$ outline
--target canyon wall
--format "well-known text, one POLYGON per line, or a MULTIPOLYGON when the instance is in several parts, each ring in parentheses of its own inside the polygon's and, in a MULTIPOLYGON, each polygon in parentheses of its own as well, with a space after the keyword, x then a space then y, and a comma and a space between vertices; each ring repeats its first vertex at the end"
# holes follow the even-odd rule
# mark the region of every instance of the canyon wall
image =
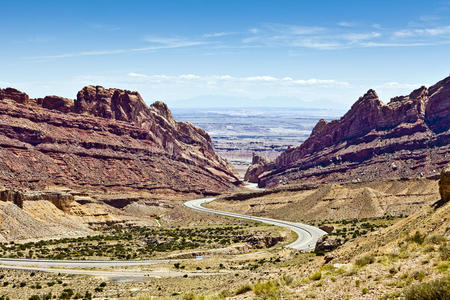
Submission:
POLYGON ((382 103, 374 90, 370 90, 356 102, 342 118, 329 122, 321 120, 317 123, 308 139, 299 146, 288 149, 271 162, 264 162, 259 159, 248 170, 245 178, 253 182, 257 182, 261 187, 295 183, 318 182, 363 181, 389 177, 411 177, 438 176, 439 172, 450 160, 450 76, 428 88, 422 86, 407 96, 394 97, 388 104, 382 103))
POLYGON ((139 191, 214 194, 231 191, 240 181, 230 164, 215 154, 210 136, 203 130, 189 123, 175 121, 166 104, 157 101, 148 107, 138 92, 116 89, 107 89, 100 86, 88 86, 79 91, 75 100, 54 96, 32 99, 27 94, 11 88, 0 89, 0 185, 8 188, 43 189, 56 186, 77 189, 109 191, 139 191))

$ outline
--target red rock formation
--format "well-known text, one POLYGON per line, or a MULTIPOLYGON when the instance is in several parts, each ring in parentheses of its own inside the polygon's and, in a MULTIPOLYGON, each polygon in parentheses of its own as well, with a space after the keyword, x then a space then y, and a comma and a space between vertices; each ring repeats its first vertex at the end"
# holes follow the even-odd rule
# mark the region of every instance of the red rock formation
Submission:
POLYGON ((72 112, 73 110, 74 102, 73 100, 62 97, 56 96, 46 96, 42 101, 42 107, 49 109, 56 110, 67 113, 68 112, 72 112))
POLYGON ((286 150, 274 162, 266 163, 262 168, 260 163, 256 174, 251 166, 248 172, 252 172, 253 182, 258 182, 262 186, 274 186, 280 184, 300 182, 320 182, 358 180, 368 180, 381 177, 388 177, 437 175, 442 166, 450 161, 450 76, 429 88, 421 87, 407 96, 395 97, 387 104, 382 104, 375 91, 370 90, 354 104, 342 118, 329 122, 321 119, 312 131, 310 137, 300 146, 286 150))
POLYGON ((211 194, 232 190, 239 180, 230 165, 215 154, 209 134, 189 123, 176 122, 167 106, 159 101, 148 107, 137 92, 89 86, 79 92, 75 101, 57 96, 49 96, 42 99, 28 99, 27 95, 13 89, 0 89, 0 185, 12 187, 37 188, 57 185, 81 189, 169 191, 211 194))
POLYGON ((6 99, 10 99, 15 101, 18 103, 24 104, 28 102, 29 98, 28 95, 17 90, 12 88, 7 88, 5 89, 0 89, 0 100, 6 99))

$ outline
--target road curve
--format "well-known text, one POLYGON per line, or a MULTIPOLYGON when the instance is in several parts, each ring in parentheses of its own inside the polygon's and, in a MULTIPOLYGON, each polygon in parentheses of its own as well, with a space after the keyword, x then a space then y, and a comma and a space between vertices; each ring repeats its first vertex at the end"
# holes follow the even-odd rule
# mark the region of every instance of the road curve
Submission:
POLYGON ((295 232, 298 236, 297 240, 284 247, 300 250, 314 250, 317 240, 322 236, 326 234, 326 232, 318 228, 309 225, 286 221, 260 217, 250 216, 234 213, 216 210, 203 207, 202 204, 214 201, 217 198, 204 198, 202 199, 197 199, 185 202, 184 205, 187 207, 198 211, 226 216, 250 220, 287 228, 295 232))

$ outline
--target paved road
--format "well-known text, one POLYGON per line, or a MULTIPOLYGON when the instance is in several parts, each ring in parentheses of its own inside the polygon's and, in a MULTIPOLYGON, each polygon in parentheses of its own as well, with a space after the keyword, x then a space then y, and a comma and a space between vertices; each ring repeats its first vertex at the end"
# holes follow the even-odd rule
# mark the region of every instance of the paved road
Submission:
POLYGON ((42 266, 32 267, 28 266, 6 265, 1 264, 0 269, 18 270, 27 271, 37 271, 51 273, 56 273, 80 275, 97 276, 104 277, 114 281, 141 281, 148 277, 156 278, 177 277, 182 277, 186 275, 190 277, 224 274, 226 272, 204 272, 200 271, 196 272, 187 271, 183 272, 179 271, 172 271, 168 269, 148 269, 132 271, 133 270, 98 270, 78 269, 58 268, 40 267, 42 266))
POLYGON ((286 221, 260 217, 250 216, 234 213, 216 210, 203 207, 202 204, 214 201, 217 198, 206 198, 202 199, 198 199, 185 202, 184 205, 192 209, 204 212, 250 220, 278 226, 282 227, 287 228, 295 232, 298 236, 297 240, 290 244, 284 247, 300 250, 313 250, 318 239, 322 236, 326 234, 323 230, 309 225, 298 223, 286 221))
MULTIPOLYGON (((173 271, 166 269, 146 269, 133 271, 129 270, 89 270, 80 268, 104 268, 113 267, 144 266, 177 261, 175 260, 137 260, 121 261, 115 260, 111 261, 107 260, 60 260, 0 258, 0 269, 24 270, 33 271, 99 276, 107 277, 113 280, 133 280, 131 281, 142 280, 146 277, 174 277, 187 275, 192 276, 217 275, 219 273, 205 272, 183 272, 173 271)), ((298 235, 298 239, 285 247, 301 250, 309 250, 314 249, 316 242, 325 232, 317 228, 304 224, 266 218, 249 216, 205 208, 201 205, 215 200, 215 198, 206 198, 185 202, 184 205, 192 209, 204 212, 245 219, 256 221, 287 228, 293 231, 298 235)), ((257 189, 254 185, 248 188, 257 189)))
POLYGON ((90 267, 95 268, 114 267, 135 266, 139 266, 152 265, 161 263, 172 262, 176 260, 127 260, 129 261, 121 260, 59 260, 37 259, 24 259, 4 258, 0 258, 0 265, 27 266, 66 267, 77 268, 90 267))

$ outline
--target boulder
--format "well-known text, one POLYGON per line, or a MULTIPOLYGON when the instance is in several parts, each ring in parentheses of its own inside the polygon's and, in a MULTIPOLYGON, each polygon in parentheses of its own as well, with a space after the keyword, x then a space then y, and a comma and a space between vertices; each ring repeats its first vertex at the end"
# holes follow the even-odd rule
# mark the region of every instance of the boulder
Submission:
POLYGON ((331 251, 342 245, 342 243, 341 238, 333 236, 325 235, 321 237, 320 237, 316 244, 315 249, 316 253, 317 251, 322 252, 326 252, 331 251))
POLYGON ((329 234, 330 232, 331 234, 334 230, 334 226, 328 225, 323 225, 319 227, 319 228, 329 234))

